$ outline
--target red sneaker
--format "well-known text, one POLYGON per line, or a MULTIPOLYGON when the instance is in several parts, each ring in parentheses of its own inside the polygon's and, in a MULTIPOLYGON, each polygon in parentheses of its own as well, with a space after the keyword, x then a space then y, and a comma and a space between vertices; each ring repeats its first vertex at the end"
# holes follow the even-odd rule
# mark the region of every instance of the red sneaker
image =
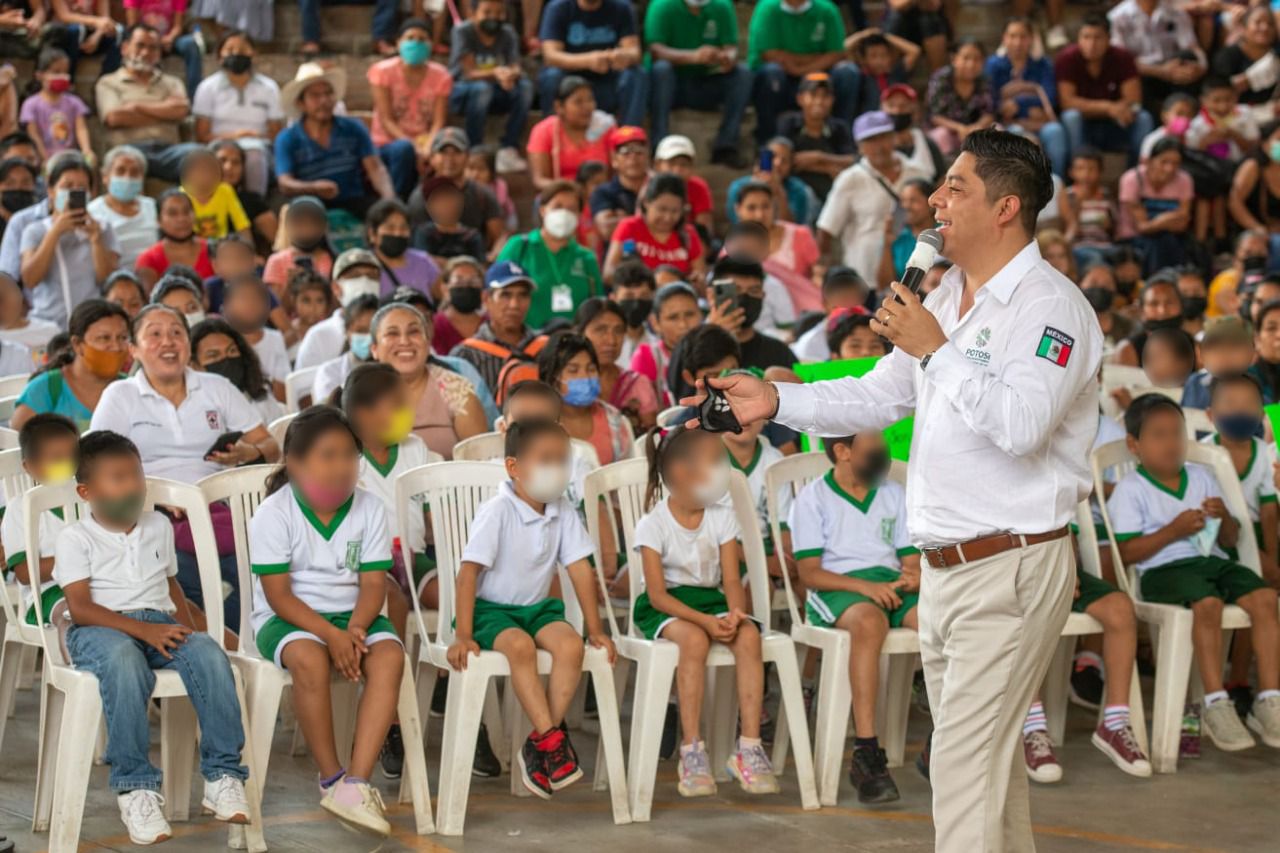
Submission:
POLYGON ((1152 766, 1140 748, 1131 727, 1127 726, 1117 730, 1108 729, 1100 723, 1090 739, 1093 745, 1110 758, 1117 767, 1129 775, 1145 778, 1152 776, 1152 766))
POLYGON ((1024 735, 1024 756, 1028 775, 1034 781, 1041 783, 1056 783, 1062 779, 1062 769, 1055 756, 1050 738, 1045 731, 1034 731, 1024 735))
POLYGON ((576 755, 565 731, 557 727, 544 735, 537 741, 536 748, 543 758, 550 786, 554 790, 559 791, 581 778, 584 773, 578 764, 576 755))

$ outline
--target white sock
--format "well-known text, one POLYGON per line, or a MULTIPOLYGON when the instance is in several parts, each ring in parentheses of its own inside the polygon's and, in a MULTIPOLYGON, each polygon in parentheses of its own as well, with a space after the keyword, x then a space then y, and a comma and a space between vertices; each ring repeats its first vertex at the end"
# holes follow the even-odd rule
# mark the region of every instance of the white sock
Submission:
POLYGON ((761 738, 748 738, 744 736, 740 736, 738 740, 738 746, 740 751, 750 747, 758 747, 762 745, 762 741, 761 738))
POLYGON ((1210 692, 1204 696, 1204 705, 1206 708, 1220 701, 1224 701, 1229 698, 1228 693, 1224 690, 1210 692))
POLYGON ((1271 697, 1280 696, 1280 690, 1274 689, 1265 690, 1259 691, 1255 698, 1255 702, 1271 698, 1271 697))
POLYGON ((1025 736, 1037 731, 1047 731, 1047 722, 1043 705, 1041 701, 1034 701, 1030 707, 1025 718, 1023 728, 1025 736))

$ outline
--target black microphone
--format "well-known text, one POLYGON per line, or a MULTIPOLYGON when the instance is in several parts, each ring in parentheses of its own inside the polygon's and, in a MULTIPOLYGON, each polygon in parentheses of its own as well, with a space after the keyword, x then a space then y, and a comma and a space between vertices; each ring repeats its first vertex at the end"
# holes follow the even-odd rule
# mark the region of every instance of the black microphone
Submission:
POLYGON ((918 236, 916 246, 907 261, 901 284, 917 295, 927 273, 933 265, 938 254, 942 250, 943 239, 937 230, 930 228, 922 231, 918 236))

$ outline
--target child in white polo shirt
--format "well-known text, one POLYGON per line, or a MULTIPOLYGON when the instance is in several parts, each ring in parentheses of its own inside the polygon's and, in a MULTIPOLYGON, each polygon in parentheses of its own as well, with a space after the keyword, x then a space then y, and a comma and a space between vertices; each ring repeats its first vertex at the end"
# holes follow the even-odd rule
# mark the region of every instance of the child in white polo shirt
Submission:
POLYGON ((380 614, 386 598, 385 573, 392 568, 391 545, 386 509, 377 497, 356 487, 362 445, 343 414, 335 408, 320 405, 304 411, 289 425, 284 444, 285 462, 268 480, 268 494, 250 523, 250 558, 255 580, 252 625, 260 654, 293 674, 294 704, 299 725, 320 773, 321 806, 347 824, 384 836, 390 832, 379 793, 368 781, 396 713, 404 660, 403 647, 390 622, 380 614), (353 682, 364 681, 350 760, 346 769, 339 763, 332 724, 330 681, 333 671, 353 682))
POLYGON ((649 474, 646 504, 650 511, 636 524, 633 547, 642 562, 646 590, 634 602, 632 621, 645 638, 670 640, 680 647, 676 683, 681 729, 678 792, 685 797, 713 795, 717 789, 704 742, 699 738, 707 653, 712 641, 724 644, 733 652, 739 704, 740 735, 735 753, 728 760, 728 769, 748 793, 776 793, 779 787, 760 737, 764 685, 760 631, 747 612, 749 606, 739 570, 739 528, 732 508, 721 502, 728 492, 730 471, 723 445, 713 433, 679 427, 662 434, 657 428, 646 437, 649 474), (669 496, 658 500, 663 485, 669 496))
POLYGON ((599 619, 595 574, 588 559, 595 549, 577 512, 564 495, 569 479, 570 438, 562 426, 550 419, 512 422, 505 434, 505 466, 510 480, 501 484, 497 495, 484 503, 474 517, 457 576, 455 640, 448 650, 448 662, 457 670, 465 669, 468 656, 486 649, 506 655, 511 671, 511 686, 534 728, 516 757, 524 786, 545 800, 583 775, 563 721, 580 679, 584 652, 582 638, 566 620, 563 600, 549 596, 558 565, 566 568, 583 612, 588 642, 607 651, 611 663, 616 652, 599 619), (548 686, 544 689, 537 672, 536 650, 548 650, 553 660, 548 686))
MULTIPOLYGON (((25 606, 25 621, 29 624, 62 624, 63 620, 55 617, 55 610, 62 612, 66 609, 61 588, 53 579, 54 551, 57 538, 66 526, 60 508, 40 514, 39 538, 42 555, 39 565, 40 585, 40 600, 38 609, 29 592, 29 568, 26 552, 27 526, 23 509, 23 501, 19 499, 9 505, 0 524, 0 542, 6 555, 5 568, 13 573, 21 586, 21 598, 25 606)), ((49 413, 40 413, 27 420, 18 434, 24 469, 34 482, 42 484, 58 484, 70 481, 75 476, 79 439, 79 433, 75 423, 65 416, 49 413)))
POLYGON ((161 772, 148 759, 149 737, 148 708, 155 682, 154 669, 176 669, 195 708, 200 730, 200 771, 206 782, 202 805, 222 821, 247 824, 249 812, 243 785, 248 772, 240 762, 244 739, 237 695, 229 661, 217 643, 194 623, 178 582, 173 532, 169 520, 154 511, 143 511, 147 489, 139 451, 129 439, 112 432, 99 430, 80 440, 77 495, 91 506, 89 515, 58 534, 54 555, 54 578, 63 589, 74 623, 65 640, 72 664, 97 676, 108 737, 106 762, 110 767, 110 786, 117 794, 121 816, 133 843, 144 845, 171 838, 171 830, 162 813, 161 772))
POLYGON ((1190 607, 1193 617, 1193 646, 1205 694, 1203 727, 1218 748, 1231 752, 1255 745, 1224 688, 1221 662, 1223 657, 1221 622, 1223 603, 1235 604, 1249 613, 1257 655, 1259 691, 1248 717, 1248 725, 1269 745, 1280 749, 1280 624, 1277 619, 1277 595, 1253 571, 1229 560, 1222 549, 1236 545, 1240 523, 1230 515, 1212 471, 1201 466, 1186 464, 1185 423, 1179 406, 1160 394, 1143 394, 1132 402, 1125 415, 1128 447, 1141 464, 1118 483, 1106 505, 1122 560, 1138 569, 1141 595, 1145 601, 1190 607))
POLYGON ((806 611, 810 624, 847 630, 852 636, 850 666, 855 734, 855 744, 849 776, 861 803, 885 803, 899 799, 899 792, 887 768, 886 757, 875 734, 875 714, 878 691, 880 649, 890 628, 917 628, 916 604, 919 596, 920 556, 908 538, 904 488, 887 478, 891 460, 883 438, 879 432, 865 432, 856 436, 824 439, 826 453, 834 466, 824 477, 809 484, 797 497, 789 518, 800 577, 809 589, 806 611))

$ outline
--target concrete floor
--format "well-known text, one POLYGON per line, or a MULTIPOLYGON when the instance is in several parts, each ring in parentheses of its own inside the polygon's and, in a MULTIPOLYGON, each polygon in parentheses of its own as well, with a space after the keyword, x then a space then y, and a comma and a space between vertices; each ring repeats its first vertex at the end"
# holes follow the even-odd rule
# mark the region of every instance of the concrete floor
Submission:
MULTIPOLYGON (((675 792, 675 762, 660 764, 659 788, 651 823, 614 827, 606 794, 593 794, 585 779, 550 802, 510 797, 508 778, 474 781, 465 838, 418 837, 407 806, 391 806, 393 836, 382 845, 346 831, 319 809, 309 759, 288 757, 288 738, 281 732, 276 739, 267 791, 267 840, 274 851, 323 851, 327 853, 455 850, 496 851, 559 850, 566 846, 620 853, 743 847, 771 851, 891 851, 923 853, 932 849, 928 784, 909 766, 894 771, 903 798, 896 805, 871 809, 860 807, 845 779, 838 807, 802 813, 792 775, 783 775, 781 795, 755 798, 724 784, 716 797, 685 801, 675 792)), ((1038 851, 1056 853, 1131 851, 1276 851, 1280 829, 1274 806, 1280 786, 1280 752, 1262 747, 1230 756, 1206 744, 1202 760, 1182 763, 1180 773, 1141 781, 1122 774, 1088 743, 1092 715, 1073 707, 1069 720, 1066 746, 1058 752, 1066 774, 1058 786, 1032 787, 1038 851)), ((48 839, 29 833, 34 778, 36 694, 22 691, 0 758, 0 833, 17 842, 20 853, 44 851, 48 839)), ((106 783, 107 768, 94 769, 83 825, 81 851, 132 850, 106 783)), ((170 853, 203 853, 225 849, 225 826, 204 818, 174 826, 176 836, 159 848, 170 853)), ((928 729, 928 717, 913 709, 908 752, 913 760, 928 729)), ((436 786, 440 720, 432 719, 428 753, 432 784, 436 786)), ((574 736, 590 775, 595 739, 585 732, 574 736)), ((393 800, 397 786, 380 779, 385 798, 393 800)))

